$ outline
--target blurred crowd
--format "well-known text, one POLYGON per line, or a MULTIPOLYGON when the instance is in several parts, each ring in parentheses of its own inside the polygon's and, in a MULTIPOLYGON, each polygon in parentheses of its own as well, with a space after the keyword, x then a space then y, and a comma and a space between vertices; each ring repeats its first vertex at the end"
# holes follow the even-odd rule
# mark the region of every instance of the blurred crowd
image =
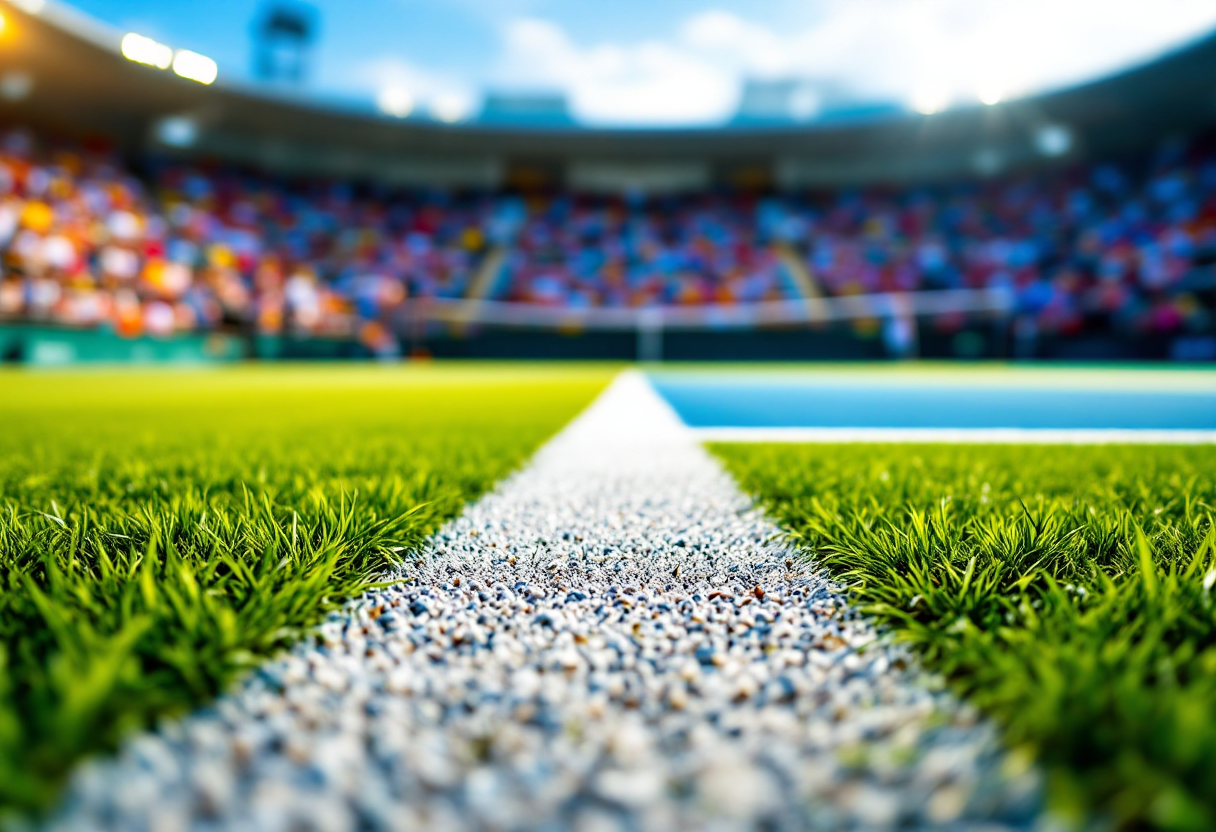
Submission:
POLYGON ((1003 288, 1015 299, 1019 326, 1062 335, 1089 330, 1174 333, 1211 328, 1210 311, 1199 298, 1210 290, 1216 253, 1216 156, 1174 148, 1133 168, 1099 165, 1031 177, 995 178, 942 188, 840 191, 791 197, 708 194, 680 197, 513 196, 385 191, 339 183, 290 183, 233 170, 148 162, 140 178, 112 154, 85 148, 45 149, 19 131, 0 141, 0 318, 110 328, 125 336, 225 329, 264 334, 356 337, 374 351, 393 351, 393 311, 416 299, 466 297, 492 241, 507 243, 501 270, 476 290, 487 298, 562 307, 736 304, 799 298, 807 289, 832 296, 954 288, 1003 288))
POLYGON ((565 196, 534 201, 518 234, 505 272, 506 296, 509 300, 570 307, 728 304, 790 299, 799 296, 768 240, 756 223, 756 199, 712 195, 646 200, 639 197, 611 199, 565 196))
POLYGON ((851 192, 769 206, 768 220, 777 235, 796 245, 815 280, 831 295, 961 288, 1003 288, 1013 295, 1021 324, 1046 332, 1068 334, 1089 330, 1171 333, 1209 328, 1211 311, 1199 299, 1216 288, 1216 156, 1170 146, 1137 169, 1102 164, 1038 177, 998 179, 939 189, 851 192))
POLYGON ((80 148, 44 152, 19 131, 4 138, 0 153, 0 317, 79 326, 106 326, 125 336, 230 329, 259 334, 356 337, 375 352, 395 350, 389 315, 409 297, 462 297, 485 244, 489 198, 457 199, 442 193, 375 193, 358 191, 349 184, 293 186, 224 168, 209 170, 155 164, 144 179, 136 178, 112 154, 80 148))

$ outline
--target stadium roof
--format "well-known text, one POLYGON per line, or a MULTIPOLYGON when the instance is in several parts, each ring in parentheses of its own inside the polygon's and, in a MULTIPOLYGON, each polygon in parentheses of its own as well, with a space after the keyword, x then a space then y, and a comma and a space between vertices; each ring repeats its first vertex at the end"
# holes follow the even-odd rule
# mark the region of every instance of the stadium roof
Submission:
POLYGON ((0 37, 0 95, 7 99, 4 120, 75 135, 104 134, 129 151, 153 148, 257 164, 272 170, 361 177, 400 182, 495 185, 530 176, 538 182, 567 180, 678 187, 725 181, 801 185, 920 180, 987 173, 1092 154, 1120 153, 1145 147, 1165 137, 1205 129, 1216 121, 1216 35, 1142 66, 1068 90, 987 106, 979 105, 929 115, 903 114, 793 126, 738 125, 709 129, 594 129, 569 126, 456 125, 394 118, 376 112, 258 89, 221 78, 210 86, 123 58, 120 36, 65 8, 26 1, 2 6, 7 23, 0 37))

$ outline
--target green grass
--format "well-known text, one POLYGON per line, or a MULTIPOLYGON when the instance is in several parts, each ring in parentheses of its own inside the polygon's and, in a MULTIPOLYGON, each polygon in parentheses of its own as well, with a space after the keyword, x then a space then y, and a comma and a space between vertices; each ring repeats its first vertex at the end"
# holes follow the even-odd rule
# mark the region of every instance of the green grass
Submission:
POLYGON ((363 367, 244 369, 222 371, 43 374, 0 373, 0 816, 41 810, 53 799, 71 765, 86 754, 113 747, 124 734, 212 698, 240 674, 282 648, 343 601, 369 588, 389 565, 408 558, 429 532, 513 468, 595 396, 611 375, 610 369, 507 367, 389 369, 363 367))
POLYGON ((1072 823, 1110 822, 1123 829, 1210 830, 1216 828, 1216 547, 1216 447, 1075 446, 717 445, 713 450, 805 550, 848 587, 853 599, 1002 726, 1009 744, 1034 754, 1048 773, 1050 806, 1072 823))

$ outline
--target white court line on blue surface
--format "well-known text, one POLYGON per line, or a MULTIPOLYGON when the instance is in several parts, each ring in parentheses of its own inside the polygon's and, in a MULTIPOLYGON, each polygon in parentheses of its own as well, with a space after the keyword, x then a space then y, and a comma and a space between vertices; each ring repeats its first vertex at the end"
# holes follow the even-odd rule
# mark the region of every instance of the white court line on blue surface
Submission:
POLYGON ((844 443, 863 442, 1056 444, 1216 444, 1216 430, 1122 429, 1032 429, 1010 428, 887 428, 761 427, 711 427, 690 429, 699 440, 706 442, 844 443))

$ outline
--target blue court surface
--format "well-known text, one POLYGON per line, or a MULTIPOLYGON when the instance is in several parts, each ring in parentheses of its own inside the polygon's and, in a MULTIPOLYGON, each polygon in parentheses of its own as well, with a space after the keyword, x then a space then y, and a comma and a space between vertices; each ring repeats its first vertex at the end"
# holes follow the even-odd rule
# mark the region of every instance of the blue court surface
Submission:
POLYGON ((707 429, 838 429, 979 431, 1006 430, 1037 431, 1216 431, 1216 376, 1206 373, 1155 376, 1145 372, 1117 374, 1007 372, 993 375, 925 373, 819 373, 813 371, 751 374, 739 372, 655 372, 649 380, 689 427, 707 429))

